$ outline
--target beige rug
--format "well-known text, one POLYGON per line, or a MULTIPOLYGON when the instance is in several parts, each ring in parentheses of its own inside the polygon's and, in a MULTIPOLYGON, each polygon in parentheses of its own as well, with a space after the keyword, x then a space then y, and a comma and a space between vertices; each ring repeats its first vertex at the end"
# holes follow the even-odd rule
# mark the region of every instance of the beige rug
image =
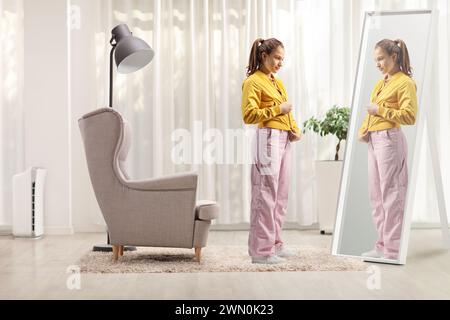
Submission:
POLYGON ((248 255, 246 246, 208 246, 202 250, 202 260, 200 264, 194 260, 194 249, 148 248, 140 247, 134 252, 125 252, 124 256, 120 258, 118 262, 113 262, 111 253, 90 252, 83 256, 78 262, 82 273, 188 273, 211 272, 287 272, 310 271, 365 271, 369 266, 360 260, 349 258, 332 256, 329 249, 303 246, 289 248, 297 252, 296 256, 287 259, 286 263, 275 265, 252 264, 248 255))

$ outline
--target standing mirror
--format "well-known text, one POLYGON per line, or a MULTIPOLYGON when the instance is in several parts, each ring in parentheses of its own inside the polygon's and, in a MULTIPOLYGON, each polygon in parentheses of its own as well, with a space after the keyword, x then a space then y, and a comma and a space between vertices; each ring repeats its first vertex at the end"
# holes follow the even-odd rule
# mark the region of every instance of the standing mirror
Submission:
POLYGON ((352 110, 340 190, 332 250, 333 255, 356 256, 368 261, 398 264, 405 264, 411 216, 411 207, 407 201, 411 186, 417 132, 420 127, 421 112, 427 107, 427 103, 421 100, 429 53, 432 24, 432 11, 409 11, 407 12, 368 12, 365 17, 357 72, 353 95, 352 110), (410 78, 404 70, 405 64, 403 45, 407 47, 412 73, 410 78), (386 41, 379 43, 383 39, 403 41, 386 41), (392 42, 399 48, 391 48, 392 42), (395 63, 402 71, 396 71, 395 63), (403 58, 399 59, 399 51, 403 58), (369 128, 367 134, 364 128, 369 128))

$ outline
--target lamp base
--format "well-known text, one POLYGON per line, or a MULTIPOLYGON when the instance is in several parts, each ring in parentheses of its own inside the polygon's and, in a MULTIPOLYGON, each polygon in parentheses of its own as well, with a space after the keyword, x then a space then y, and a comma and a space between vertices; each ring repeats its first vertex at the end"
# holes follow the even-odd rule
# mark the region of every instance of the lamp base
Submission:
MULTIPOLYGON (((104 244, 106 245, 95 245, 92 250, 92 251, 97 252, 112 252, 112 245, 104 244)), ((137 249, 136 247, 132 246, 124 246, 124 251, 136 251, 137 249)))

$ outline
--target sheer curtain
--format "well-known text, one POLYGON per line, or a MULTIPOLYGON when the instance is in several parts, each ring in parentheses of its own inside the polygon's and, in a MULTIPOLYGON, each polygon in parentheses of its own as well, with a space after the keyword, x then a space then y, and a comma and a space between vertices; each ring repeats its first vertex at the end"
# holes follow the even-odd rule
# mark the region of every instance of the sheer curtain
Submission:
POLYGON ((21 0, 0 0, 0 231, 4 228, 9 229, 12 224, 12 176, 23 169, 23 66, 23 8, 21 0))
MULTIPOLYGON (((109 39, 111 28, 120 23, 127 23, 135 35, 144 39, 155 49, 156 55, 150 67, 131 75, 117 75, 115 85, 115 106, 132 125, 134 133, 133 144, 128 165, 131 176, 135 178, 152 177, 188 170, 197 170, 199 174, 199 197, 220 201, 222 213, 218 224, 234 225, 249 222, 250 187, 249 166, 238 162, 205 164, 201 152, 213 136, 202 135, 209 129, 216 129, 215 134, 223 138, 228 130, 253 129, 243 125, 240 106, 241 88, 251 44, 257 38, 275 37, 284 42, 286 51, 285 65, 279 76, 285 83, 299 124, 311 116, 323 116, 327 109, 335 105, 350 106, 364 11, 436 8, 440 10, 439 23, 439 51, 436 55, 435 74, 439 75, 438 83, 433 86, 433 102, 440 111, 434 114, 439 137, 441 163, 449 163, 449 148, 445 144, 449 139, 449 76, 448 53, 450 12, 446 1, 405 0, 401 1, 361 0, 338 1, 333 0, 153 0, 103 0, 92 3, 98 18, 88 33, 95 44, 90 54, 95 58, 90 68, 96 71, 94 102, 99 106, 107 105, 109 39), (174 143, 172 133, 179 128, 185 128, 195 143, 192 157, 193 163, 175 164, 170 157, 174 143)), ((303 140, 295 145, 290 198, 287 222, 307 226, 316 222, 315 160, 332 159, 335 142, 333 138, 320 139, 312 135, 306 135, 303 140)), ((416 196, 415 221, 435 221, 438 217, 431 201, 434 191, 430 187, 416 196)), ((215 151, 224 153, 224 158, 233 151, 245 149, 247 140, 234 131, 235 138, 224 138, 225 149, 215 151)), ((419 184, 431 186, 429 159, 425 157, 421 163, 419 184)), ((449 170, 443 167, 447 198, 450 198, 448 182, 449 170)))

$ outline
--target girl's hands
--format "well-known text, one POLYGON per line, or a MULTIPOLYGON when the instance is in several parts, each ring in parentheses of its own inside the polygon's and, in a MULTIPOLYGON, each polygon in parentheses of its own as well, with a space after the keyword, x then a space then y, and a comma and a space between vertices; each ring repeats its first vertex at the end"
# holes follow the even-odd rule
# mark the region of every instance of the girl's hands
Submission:
MULTIPOLYGON (((292 104, 288 102, 285 102, 281 104, 280 107, 282 114, 287 114, 291 112, 292 112, 293 108, 292 104)), ((301 140, 301 134, 299 133, 297 133, 291 130, 289 133, 289 139, 291 142, 295 142, 301 140)))
POLYGON ((291 103, 285 102, 281 104, 280 107, 282 114, 286 114, 290 113, 293 109, 293 107, 291 103))
POLYGON ((290 131, 289 134, 289 140, 292 142, 296 142, 301 140, 301 134, 299 133, 293 132, 295 131, 290 131))
POLYGON ((367 108, 367 112, 371 115, 377 115, 378 113, 378 105, 373 103, 371 104, 370 105, 365 108, 367 108))

